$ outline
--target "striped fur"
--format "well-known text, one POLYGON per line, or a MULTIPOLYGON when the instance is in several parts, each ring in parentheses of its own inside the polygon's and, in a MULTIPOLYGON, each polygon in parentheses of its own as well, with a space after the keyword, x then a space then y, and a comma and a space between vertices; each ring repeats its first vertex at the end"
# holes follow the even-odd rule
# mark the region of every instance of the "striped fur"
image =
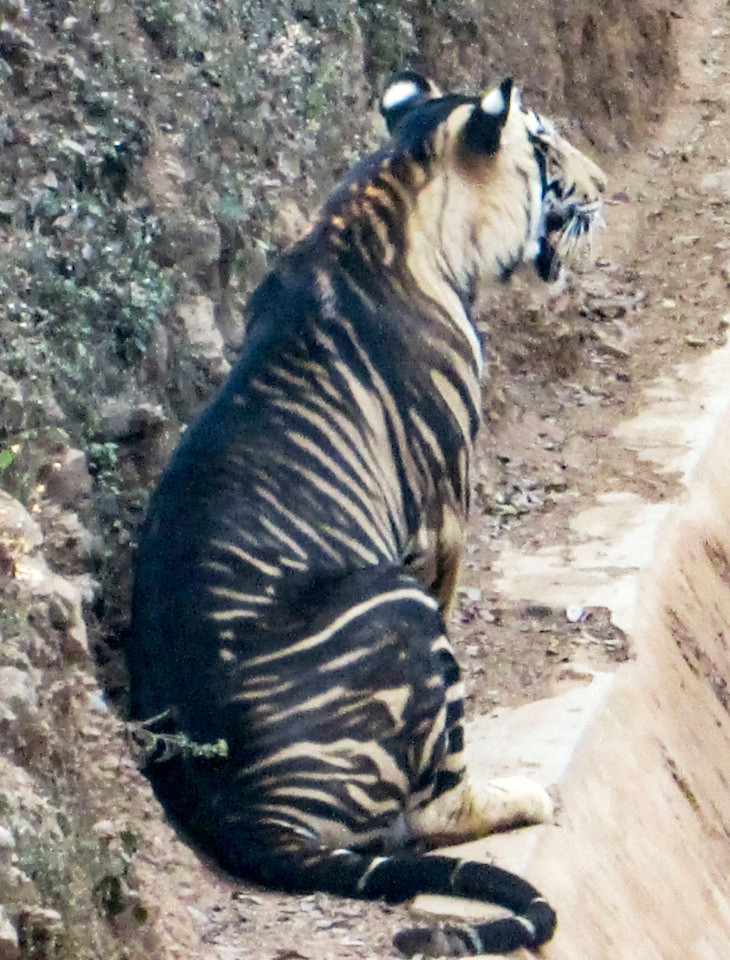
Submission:
POLYGON ((381 106, 392 136, 382 151, 364 160, 330 198, 310 234, 284 257, 251 298, 243 355, 219 397, 186 433, 152 501, 138 553, 128 658, 133 718, 161 743, 227 744, 226 755, 166 747, 149 757, 145 770, 167 810, 193 841, 233 874, 294 892, 319 889, 351 896, 399 901, 426 890, 498 902, 513 911, 514 917, 469 928, 402 932, 396 942, 406 954, 475 953, 538 945, 553 935, 555 913, 531 885, 495 867, 420 854, 419 849, 547 817, 551 806, 542 789, 518 779, 481 784, 464 774, 461 676, 445 628, 457 581, 469 496, 469 463, 480 416, 481 349, 468 312, 474 295, 530 260, 545 279, 556 273, 560 249, 587 232, 599 216, 603 174, 538 116, 523 110, 509 80, 480 98, 441 94, 432 82, 403 73, 387 89, 381 106))

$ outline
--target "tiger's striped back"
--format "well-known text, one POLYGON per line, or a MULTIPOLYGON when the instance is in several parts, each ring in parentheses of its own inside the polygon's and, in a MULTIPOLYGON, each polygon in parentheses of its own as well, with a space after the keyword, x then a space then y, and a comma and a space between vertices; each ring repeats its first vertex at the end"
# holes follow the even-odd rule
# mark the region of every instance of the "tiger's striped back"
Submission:
POLYGON ((541 276, 555 273, 561 236, 586 230, 598 215, 602 173, 534 114, 524 113, 509 81, 480 98, 441 95, 433 84, 409 73, 396 78, 384 95, 383 112, 394 135, 383 150, 362 162, 325 205, 313 231, 284 257, 251 298, 242 356, 221 394, 186 433, 152 501, 137 557, 132 629, 128 649, 133 718, 161 745, 226 743, 225 755, 201 756, 198 749, 157 750, 150 755, 145 769, 165 807, 191 838, 233 874, 291 890, 323 889, 354 896, 402 899, 426 890, 497 900, 516 912, 516 919, 441 935, 412 931, 399 940, 405 951, 484 950, 539 943, 551 936, 555 914, 530 885, 495 868, 394 851, 414 840, 429 843, 478 835, 496 827, 543 818, 549 806, 542 792, 522 785, 475 787, 463 768, 462 684, 444 623, 456 586, 469 498, 469 464, 480 413, 481 348, 469 315, 470 300, 489 283, 506 279, 523 262, 534 261, 541 276), (561 155, 571 160, 571 182, 559 177, 561 155))

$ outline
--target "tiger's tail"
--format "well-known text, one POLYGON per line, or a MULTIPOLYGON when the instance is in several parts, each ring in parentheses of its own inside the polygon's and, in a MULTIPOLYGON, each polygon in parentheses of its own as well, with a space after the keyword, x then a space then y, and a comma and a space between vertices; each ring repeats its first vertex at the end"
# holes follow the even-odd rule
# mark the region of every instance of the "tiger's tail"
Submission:
POLYGON ((395 936, 394 944, 407 958, 418 954, 426 957, 459 956, 507 952, 523 947, 534 949, 551 939, 556 927, 556 914, 550 905, 532 885, 515 874, 490 864, 437 855, 398 853, 391 856, 374 856, 344 849, 322 853, 299 864, 298 877, 294 880, 294 869, 287 870, 288 878, 268 876, 266 881, 285 887, 314 890, 361 899, 398 903, 425 893, 447 895, 492 903, 510 910, 514 915, 473 925, 404 929, 395 936))
POLYGON ((491 902, 511 910, 514 915, 471 925, 405 929, 399 932, 394 939, 395 946, 408 958, 416 954, 430 957, 443 956, 466 956, 481 954, 509 952, 520 947, 535 948, 551 939, 556 927, 556 913, 550 905, 532 885, 515 874, 490 864, 444 857, 423 857, 418 868, 435 885, 427 891, 491 902))

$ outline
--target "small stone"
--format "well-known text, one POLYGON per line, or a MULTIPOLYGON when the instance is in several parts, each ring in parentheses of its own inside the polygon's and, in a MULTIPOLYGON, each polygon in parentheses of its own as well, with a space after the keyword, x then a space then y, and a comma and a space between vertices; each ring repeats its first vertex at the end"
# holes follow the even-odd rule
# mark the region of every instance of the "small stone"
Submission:
POLYGON ((59 147, 66 152, 72 153, 86 158, 87 151, 85 146, 69 138, 64 138, 59 142, 59 147))
POLYGON ((64 231, 70 229, 76 218, 76 213, 72 211, 55 218, 52 222, 52 225, 55 229, 64 231))

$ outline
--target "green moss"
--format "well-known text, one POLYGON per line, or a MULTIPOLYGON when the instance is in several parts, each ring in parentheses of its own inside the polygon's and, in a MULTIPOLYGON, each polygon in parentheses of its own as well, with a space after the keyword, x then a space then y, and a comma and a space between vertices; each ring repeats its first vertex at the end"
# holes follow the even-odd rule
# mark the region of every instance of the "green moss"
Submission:
POLYGON ((88 442, 86 449, 90 474, 108 491, 115 494, 121 493, 121 478, 119 473, 118 444, 113 442, 88 442))

